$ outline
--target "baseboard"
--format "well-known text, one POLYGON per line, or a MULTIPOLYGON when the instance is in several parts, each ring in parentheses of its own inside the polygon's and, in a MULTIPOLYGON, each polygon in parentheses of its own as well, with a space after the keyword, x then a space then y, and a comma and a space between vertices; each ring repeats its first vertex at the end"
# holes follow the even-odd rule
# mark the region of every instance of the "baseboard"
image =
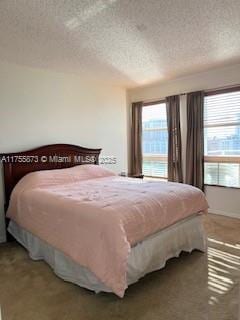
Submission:
POLYGON ((240 219, 240 213, 234 213, 222 211, 220 210, 208 208, 210 209, 208 210, 209 212, 210 213, 218 215, 226 216, 227 217, 240 219))

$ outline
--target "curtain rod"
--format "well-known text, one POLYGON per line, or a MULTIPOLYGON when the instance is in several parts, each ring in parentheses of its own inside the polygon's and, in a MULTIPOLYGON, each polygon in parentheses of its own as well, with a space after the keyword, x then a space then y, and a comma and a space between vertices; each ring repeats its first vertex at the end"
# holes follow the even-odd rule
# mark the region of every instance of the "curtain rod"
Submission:
MULTIPOLYGON (((208 89, 198 90, 195 91, 204 91, 206 93, 208 93, 214 91, 218 91, 230 89, 239 88, 240 91, 240 84, 236 84, 236 85, 225 86, 216 88, 208 89)), ((159 103, 166 99, 166 97, 161 98, 151 99, 143 100, 143 103, 154 103, 159 102, 159 103)), ((183 93, 179 93, 174 95, 176 95, 183 96, 191 92, 185 92, 183 93)), ((196 92, 194 91, 190 91, 192 92, 196 92)))

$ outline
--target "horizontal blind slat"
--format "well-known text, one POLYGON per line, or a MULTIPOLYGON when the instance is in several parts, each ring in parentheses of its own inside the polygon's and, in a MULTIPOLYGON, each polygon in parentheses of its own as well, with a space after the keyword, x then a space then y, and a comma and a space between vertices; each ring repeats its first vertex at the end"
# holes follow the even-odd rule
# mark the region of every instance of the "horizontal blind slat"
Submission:
POLYGON ((142 130, 143 128, 142 137, 143 161, 143 175, 148 176, 162 178, 167 178, 167 164, 168 142, 167 117, 166 110, 166 106, 165 102, 160 104, 156 104, 150 105, 143 107, 142 118, 142 130))
POLYGON ((240 163, 237 163, 240 155, 240 91, 233 92, 206 96, 204 99, 204 149, 205 147, 204 154, 208 160, 205 164, 205 184, 221 185, 225 186, 240 187, 240 163), (223 160, 215 162, 218 156, 221 160, 221 156, 223 160), (224 161, 226 156, 229 161, 224 161))

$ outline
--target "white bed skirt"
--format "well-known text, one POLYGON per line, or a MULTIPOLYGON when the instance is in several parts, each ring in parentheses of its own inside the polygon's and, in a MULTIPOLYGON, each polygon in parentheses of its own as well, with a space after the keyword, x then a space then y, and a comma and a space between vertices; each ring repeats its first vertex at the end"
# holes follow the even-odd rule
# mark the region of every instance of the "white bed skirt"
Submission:
MULTIPOLYGON (((202 217, 199 215, 194 215, 175 224, 147 238, 132 248, 128 258, 127 279, 128 285, 136 282, 142 277, 148 273, 163 268, 167 260, 173 257, 178 257, 182 251, 190 252, 195 249, 205 252, 206 248, 206 241, 205 234, 202 223, 202 217)), ((80 286, 94 291, 97 293, 101 291, 110 292, 112 290, 104 286, 90 270, 74 262, 67 256, 47 243, 18 226, 15 222, 11 221, 9 225, 8 230, 18 242, 24 246, 28 250, 30 257, 34 260, 43 260, 47 262, 58 276, 65 280, 76 284, 80 286)))

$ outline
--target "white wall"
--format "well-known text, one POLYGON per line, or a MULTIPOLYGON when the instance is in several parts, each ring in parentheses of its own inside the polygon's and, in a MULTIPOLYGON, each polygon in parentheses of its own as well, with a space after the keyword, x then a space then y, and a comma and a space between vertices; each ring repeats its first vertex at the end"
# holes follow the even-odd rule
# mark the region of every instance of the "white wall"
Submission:
MULTIPOLYGON (((0 153, 21 151, 46 144, 57 143, 70 143, 92 148, 103 148, 102 155, 117 156, 117 165, 111 167, 115 172, 127 171, 127 125, 126 90, 118 87, 85 81, 80 77, 68 74, 56 73, 45 70, 32 69, 27 67, 18 66, 0 62, 0 153)), ((3 213, 3 199, 2 176, 0 176, 0 242, 4 240, 3 213)))
MULTIPOLYGON (((167 82, 145 87, 141 87, 129 90, 128 94, 130 102, 141 101, 149 101, 164 98, 167 96, 200 90, 205 90, 240 84, 240 63, 238 65, 197 74, 172 81, 167 82)), ((240 190, 236 189, 210 186, 206 188, 206 194, 210 207, 209 211, 213 213, 224 214, 240 218, 240 190)), ((186 110, 186 96, 181 96, 181 124, 183 143, 183 148, 186 142, 186 120, 184 122, 186 110)))
POLYGON ((163 83, 152 85, 153 86, 139 87, 134 89, 130 89, 128 93, 130 101, 139 101, 152 100, 161 98, 165 98, 167 96, 200 90, 204 90, 218 88, 231 85, 240 84, 240 64, 220 69, 213 70, 174 80, 163 83))

